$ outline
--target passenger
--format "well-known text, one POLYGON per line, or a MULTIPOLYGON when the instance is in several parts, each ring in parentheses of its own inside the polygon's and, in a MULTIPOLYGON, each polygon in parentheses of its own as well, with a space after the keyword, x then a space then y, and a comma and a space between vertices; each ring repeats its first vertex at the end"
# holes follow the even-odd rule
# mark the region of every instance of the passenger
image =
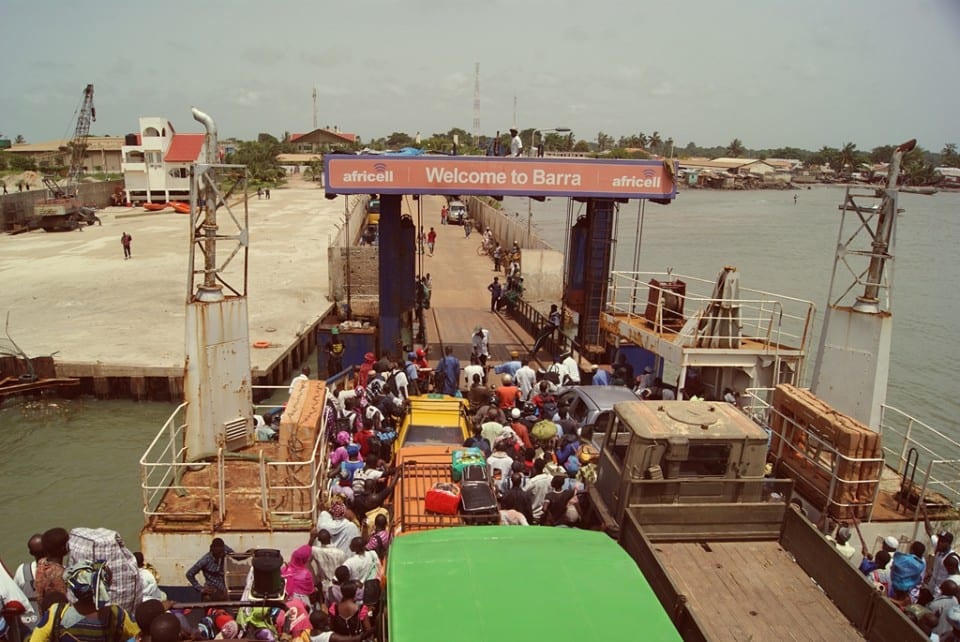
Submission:
POLYGON ((34 560, 20 564, 16 570, 13 577, 14 582, 23 592, 29 601, 33 611, 31 625, 35 623, 39 613, 39 604, 36 599, 35 580, 38 564, 44 557, 42 534, 38 533, 31 536, 27 541, 28 552, 34 560))
POLYGON ((947 633, 940 636, 940 642, 956 642, 960 641, 960 606, 954 606, 946 611, 946 620, 950 627, 947 633))
MULTIPOLYGON (((572 459, 576 461, 580 446, 579 440, 576 435, 565 434, 560 440, 556 449, 556 462, 562 466, 566 466, 568 460, 572 459)), ((574 474, 579 470, 579 465, 577 465, 574 474)))
POLYGON ((351 540, 350 547, 353 554, 348 557, 344 564, 350 571, 350 579, 355 581, 361 585, 370 580, 378 579, 380 559, 376 552, 371 550, 367 550, 365 543, 360 537, 356 537, 351 540))
POLYGON ((68 542, 70 534, 63 528, 57 527, 45 531, 41 537, 41 543, 46 555, 38 562, 34 578, 37 604, 43 604, 47 591, 57 591, 66 595, 67 587, 64 577, 66 570, 62 564, 69 550, 68 542))
POLYGON ((925 529, 934 551, 932 565, 928 572, 927 587, 936 598, 941 582, 946 579, 949 574, 944 565, 945 558, 959 556, 952 548, 954 537, 951 532, 945 531, 935 534, 925 504, 921 504, 925 529))
POLYGON ((355 598, 358 590, 357 584, 352 580, 344 583, 341 588, 342 600, 330 607, 331 627, 333 632, 340 635, 356 636, 370 631, 372 627, 368 617, 369 608, 358 604, 355 598))
POLYGON ((460 377, 460 363, 458 359, 453 356, 453 348, 448 345, 445 349, 445 355, 438 364, 437 369, 442 374, 442 386, 441 393, 453 396, 458 392, 458 388, 460 377))
POLYGON ((474 414, 473 421, 476 424, 481 425, 489 419, 488 415, 491 409, 496 413, 496 419, 500 424, 505 424, 507 420, 506 412, 499 408, 499 402, 494 390, 489 399, 479 407, 474 414))
POLYGON ((387 516, 383 514, 378 514, 374 521, 374 531, 370 536, 365 547, 367 550, 376 552, 381 560, 385 559, 392 538, 388 529, 388 520, 387 516))
POLYGON ((856 551, 855 547, 849 543, 851 536, 851 532, 846 528, 841 528, 837 530, 834 545, 839 554, 849 562, 856 551))
POLYGON ((951 580, 945 580, 940 587, 940 596, 932 601, 927 605, 928 610, 937 616, 937 622, 934 623, 932 631, 940 635, 949 632, 949 624, 946 619, 946 613, 949 609, 958 604, 957 596, 958 585, 951 580))
POLYGON ((877 552, 874 560, 878 567, 866 575, 868 579, 883 595, 890 595, 891 593, 889 565, 892 559, 891 554, 883 550, 877 552))
POLYGON ((530 367, 528 358, 524 358, 520 360, 521 366, 514 375, 514 379, 521 392, 521 397, 523 401, 528 401, 536 387, 536 372, 530 367))
POLYGON ((423 348, 418 348, 414 351, 416 356, 415 361, 416 364, 419 369, 429 369, 430 367, 427 358, 427 351, 423 348))
POLYGON ((319 582, 322 594, 326 595, 333 582, 335 570, 347 560, 348 553, 334 545, 330 534, 327 530, 314 527, 310 532, 311 555, 319 570, 319 582))
POLYGON ((575 385, 580 385, 581 378, 579 366, 577 360, 573 358, 571 352, 567 351, 561 355, 561 384, 566 386, 575 385))
POLYGON ((511 375, 505 373, 501 379, 502 385, 495 390, 499 408, 505 411, 516 408, 520 402, 520 391, 518 387, 514 385, 511 375))
POLYGON ((138 636, 140 630, 126 611, 119 606, 111 604, 108 588, 111 581, 111 572, 104 561, 94 562, 80 561, 65 571, 64 578, 76 601, 72 604, 51 606, 41 617, 30 638, 34 642, 58 642, 65 639, 83 642, 94 640, 126 640, 138 636), (58 640, 53 639, 55 630, 61 634, 58 640))
POLYGON ((161 613, 154 618, 150 625, 149 636, 151 642, 179 642, 183 631, 180 619, 175 615, 171 613, 161 613))
POLYGON ((534 475, 528 479, 525 490, 530 500, 532 510, 532 514, 535 522, 539 520, 543 513, 543 503, 547 493, 551 485, 552 476, 545 472, 546 461, 542 458, 534 461, 534 475))
POLYGON ((528 427, 522 420, 522 411, 518 408, 513 408, 511 411, 511 422, 510 426, 520 441, 521 445, 525 448, 531 448, 533 444, 530 439, 528 427))
POLYGON ((376 361, 376 357, 374 353, 368 351, 364 356, 364 361, 358 368, 356 380, 358 385, 367 387, 370 374, 376 361))
POLYGON ((612 384, 617 385, 631 387, 635 386, 634 375, 634 370, 632 365, 627 362, 626 354, 621 352, 618 356, 616 362, 613 367, 613 373, 612 384))
POLYGON ((341 372, 344 368, 343 360, 346 347, 340 336, 340 332, 339 327, 335 326, 330 329, 330 339, 323 348, 327 359, 327 376, 332 377, 341 372))
POLYGON ((639 378, 638 387, 642 389, 649 389, 653 387, 656 381, 656 377, 653 372, 653 369, 649 366, 645 366, 642 373, 639 378))
POLYGON ((494 373, 499 375, 506 374, 514 378, 518 370, 519 371, 523 364, 519 360, 519 351, 513 350, 510 354, 511 359, 500 364, 494 367, 494 373))
POLYGON ((511 475, 514 459, 508 454, 507 450, 510 444, 509 440, 500 439, 494 444, 492 453, 487 458, 487 465, 490 478, 496 485, 500 480, 507 479, 511 475))
POLYGON ((420 372, 417 366, 417 352, 408 352, 406 361, 403 365, 403 370, 407 378, 408 393, 412 395, 420 395, 420 372))
POLYGON ((372 635, 369 633, 365 632, 355 636, 348 636, 336 634, 330 628, 328 613, 323 609, 317 609, 313 610, 310 614, 309 619, 312 630, 303 632, 296 642, 360 642, 372 635))
POLYGON ((472 382, 467 394, 470 410, 476 410, 488 402, 491 397, 492 393, 491 389, 482 383, 481 375, 474 373, 472 382))
POLYGON ((304 366, 301 370, 300 374, 298 375, 292 380, 288 389, 288 395, 292 395, 294 391, 298 385, 298 382, 303 381, 309 380, 311 370, 309 366, 304 366))
POLYGON ((314 590, 314 578, 310 566, 312 555, 312 548, 309 544, 301 546, 294 550, 290 557, 290 561, 281 567, 281 576, 285 582, 285 593, 286 599, 300 600, 306 603, 310 603, 310 597, 314 590))
POLYGON ((489 350, 490 332, 478 324, 474 329, 471 339, 472 345, 472 355, 476 356, 479 364, 485 369, 489 356, 489 350))
POLYGON ((558 406, 557 413, 553 419, 559 426, 558 438, 562 437, 565 435, 577 437, 580 427, 578 422, 569 414, 569 405, 565 402, 558 406))
POLYGON ((550 487, 545 496, 542 505, 542 514, 540 520, 541 525, 550 526, 564 526, 568 525, 566 517, 567 505, 575 496, 575 491, 571 489, 564 489, 566 479, 559 475, 553 477, 550 481, 550 487))
POLYGON ((539 417, 552 420, 558 411, 558 407, 555 396, 550 390, 550 384, 546 381, 541 381, 539 387, 539 393, 535 395, 532 401, 538 411, 539 417))
POLYGON ((492 451, 490 442, 481 435, 481 425, 474 425, 472 428, 472 436, 466 439, 463 444, 464 447, 470 447, 479 448, 483 453, 485 457, 489 457, 492 451))
POLYGON ((523 515, 525 524, 534 524, 533 512, 530 497, 523 489, 523 476, 517 472, 511 472, 509 479, 509 489, 504 492, 500 499, 500 504, 501 510, 513 510, 518 512, 523 515))
POLYGON ((360 457, 360 446, 355 443, 350 443, 346 448, 348 459, 340 464, 341 473, 345 471, 349 476, 348 478, 352 485, 355 473, 364 467, 364 462, 360 457))
POLYGON ((150 633, 150 628, 154 620, 161 614, 166 613, 166 609, 164 605, 160 600, 154 599, 147 599, 136 606, 134 614, 136 623, 141 632, 137 642, 151 642, 150 633))
POLYGON ((186 579, 194 589, 201 593, 201 598, 205 601, 225 600, 229 597, 225 580, 225 556, 234 552, 230 547, 225 545, 224 541, 219 537, 213 539, 208 552, 201 557, 185 574, 186 579), (204 583, 202 587, 196 578, 197 573, 202 571, 204 578, 204 583))
POLYGON ((480 378, 481 383, 486 383, 486 369, 480 365, 477 355, 471 353, 470 364, 464 367, 462 372, 464 385, 463 386, 463 391, 469 391, 474 382, 474 378, 475 376, 480 378))
POLYGON ((488 408, 486 415, 486 419, 481 426, 481 434, 490 444, 495 444, 498 436, 503 432, 503 425, 500 419, 502 413, 494 408, 488 408))
MULTIPOLYGON (((145 562, 142 552, 138 551, 133 553, 137 562, 143 598, 143 600, 157 600, 164 601, 168 598, 165 593, 159 589, 158 582, 158 578, 155 569, 150 565, 145 562)), ((138 624, 140 619, 137 619, 138 624)))
POLYGON ((592 374, 591 385, 610 386, 610 376, 606 369, 600 367, 596 364, 591 367, 592 374))
POLYGON ((330 506, 329 511, 321 511, 317 525, 318 530, 326 530, 330 533, 332 543, 346 553, 350 553, 349 542, 360 534, 357 524, 346 518, 347 512, 346 507, 343 502, 335 501, 330 506))
POLYGON ((390 497, 400 478, 400 475, 393 475, 391 480, 383 489, 378 489, 378 484, 377 480, 369 479, 365 481, 364 490, 361 492, 355 492, 355 496, 352 503, 353 509, 358 518, 364 519, 367 513, 371 512, 383 506, 387 499, 390 497))

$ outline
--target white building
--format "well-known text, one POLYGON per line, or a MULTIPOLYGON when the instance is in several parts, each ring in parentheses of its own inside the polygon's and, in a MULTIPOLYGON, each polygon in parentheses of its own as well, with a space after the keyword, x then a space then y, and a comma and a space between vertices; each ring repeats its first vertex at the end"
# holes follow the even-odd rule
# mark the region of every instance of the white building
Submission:
POLYGON ((192 164, 197 162, 203 151, 204 133, 178 134, 168 119, 157 117, 140 117, 139 122, 140 133, 128 135, 121 149, 126 201, 136 203, 150 202, 159 203, 189 200, 190 191, 189 171, 192 164))

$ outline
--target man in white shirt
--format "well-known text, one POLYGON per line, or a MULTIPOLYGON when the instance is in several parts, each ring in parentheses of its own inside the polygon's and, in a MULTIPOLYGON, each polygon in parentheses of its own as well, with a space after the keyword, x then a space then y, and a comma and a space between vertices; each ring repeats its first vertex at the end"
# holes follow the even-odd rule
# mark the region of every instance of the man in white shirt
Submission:
POLYGON ((510 131, 511 136, 510 151, 510 155, 513 157, 520 157, 522 153, 523 147, 522 141, 516 128, 511 128, 510 131))
POLYGON ((24 605, 33 609, 33 614, 28 617, 22 618, 23 622, 32 628, 40 611, 39 607, 36 601, 35 578, 37 563, 44 555, 42 540, 42 535, 38 533, 30 537, 28 541, 28 552, 34 559, 29 562, 24 562, 16 569, 13 579, 14 583, 22 590, 24 595, 28 598, 30 603, 24 605))
POLYGON ((533 516, 535 520, 539 520, 543 512, 543 504, 547 493, 551 485, 552 476, 548 473, 544 472, 545 464, 544 459, 537 459, 534 463, 534 475, 530 477, 526 484, 525 490, 531 502, 533 516))
POLYGON ((308 380, 310 375, 311 371, 309 366, 306 366, 301 369, 301 373, 291 381, 290 385, 288 389, 288 395, 292 395, 294 391, 297 387, 299 382, 308 380))
POLYGON ((485 383, 486 376, 486 372, 484 367, 480 365, 478 357, 475 355, 471 355, 471 361, 470 365, 464 367, 462 371, 464 381, 462 387, 465 390, 469 390, 473 382, 473 375, 479 375, 482 383, 485 383))
POLYGON ((325 530, 331 535, 331 543, 346 554, 350 554, 350 542, 355 537, 359 537, 360 533, 358 526, 345 518, 346 508, 342 502, 336 501, 330 506, 329 511, 321 511, 318 519, 317 530, 325 530))
POLYGON ((489 357, 489 331, 481 326, 477 325, 472 336, 472 354, 477 356, 479 364, 484 368, 489 357))
POLYGON ((312 548, 312 557, 318 568, 324 596, 333 582, 335 569, 343 564, 348 557, 347 553, 331 543, 332 539, 329 531, 312 528, 309 543, 312 548))
POLYGON ((570 352, 567 352, 563 355, 560 367, 561 381, 561 385, 580 385, 580 376, 579 365, 570 352))
POLYGON ((521 397, 524 401, 528 401, 534 388, 536 387, 536 373, 529 365, 529 359, 521 359, 521 366, 516 372, 514 379, 515 383, 519 388, 521 393, 521 397))

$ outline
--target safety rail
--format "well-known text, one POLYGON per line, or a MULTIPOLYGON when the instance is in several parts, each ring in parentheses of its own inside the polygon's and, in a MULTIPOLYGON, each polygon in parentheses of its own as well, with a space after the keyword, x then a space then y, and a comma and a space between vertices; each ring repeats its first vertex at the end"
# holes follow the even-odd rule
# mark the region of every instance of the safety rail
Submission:
POLYGON ((772 404, 773 388, 748 388, 741 398, 742 410, 771 436, 777 435, 777 448, 767 453, 773 460, 775 471, 780 463, 788 463, 794 473, 792 462, 801 462, 801 468, 814 471, 828 480, 826 490, 821 490, 812 480, 814 473, 810 473, 810 483, 799 484, 800 488, 817 495, 819 502, 807 497, 818 509, 831 514, 856 514, 862 517, 864 512, 871 518, 880 490, 884 461, 882 457, 873 458, 853 457, 841 452, 830 442, 810 427, 799 423, 779 412, 772 404), (855 471, 859 474, 868 473, 855 478, 844 477, 841 471, 855 471), (778 432, 774 426, 779 423, 784 427, 778 432), (803 440, 791 439, 797 435, 803 435, 803 440), (840 501, 842 497, 852 498, 854 501, 840 501), (866 492, 859 492, 861 486, 865 487, 866 492), (774 415, 781 421, 774 421, 774 415))
POLYGON ((686 346, 731 348, 742 346, 744 341, 754 341, 770 352, 785 349, 804 350, 810 337, 816 306, 810 301, 750 288, 740 288, 741 296, 735 299, 723 299, 715 293, 716 282, 677 273, 613 271, 611 275, 605 312, 626 316, 629 323, 652 324, 654 331, 677 334, 681 343, 686 346), (678 280, 686 284, 684 293, 670 288, 678 280), (653 318, 648 313, 649 302, 655 304, 653 318))
MULTIPOLYGON (((318 516, 327 450, 324 426, 317 430, 312 443, 305 444, 297 438, 297 430, 287 438, 286 448, 272 444, 272 455, 261 448, 255 453, 235 453, 219 448, 215 458, 205 461, 192 462, 188 460, 184 441, 185 413, 188 403, 184 402, 173 411, 140 459, 142 503, 145 520, 149 522, 153 518, 194 521, 209 520, 216 496, 216 515, 221 523, 227 518, 227 462, 238 459, 257 468, 256 493, 262 525, 267 528, 287 528, 305 526, 315 522, 318 516), (164 498, 189 496, 200 501, 171 501, 164 503, 164 498), (185 483, 185 479, 203 479, 203 484, 185 483), (207 476, 185 475, 205 471, 207 476)), ((278 386, 253 386, 262 389, 282 388, 278 386)))

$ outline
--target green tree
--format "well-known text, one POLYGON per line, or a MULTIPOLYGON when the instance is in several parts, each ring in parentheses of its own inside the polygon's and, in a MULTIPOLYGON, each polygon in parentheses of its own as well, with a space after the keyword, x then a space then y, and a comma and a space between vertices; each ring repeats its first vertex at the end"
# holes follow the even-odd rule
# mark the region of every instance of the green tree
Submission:
POLYGON ((858 163, 859 154, 856 148, 856 143, 844 143, 839 153, 836 157, 836 171, 840 174, 848 174, 856 170, 858 163))
POLYGON ((668 137, 665 142, 665 152, 667 156, 673 156, 674 152, 674 141, 672 137, 668 137))
POLYGON ((26 143, 26 139, 25 138, 22 134, 18 134, 15 138, 15 144, 22 144, 26 143))
POLYGON ((940 153, 941 157, 940 162, 942 166, 955 167, 960 167, 960 155, 957 150, 957 145, 953 143, 946 143, 940 153))
POLYGON ((837 159, 840 153, 836 148, 832 148, 824 145, 821 149, 811 155, 808 161, 808 165, 818 167, 823 165, 827 165, 833 167, 836 165, 837 159))
POLYGON ((415 145, 415 139, 406 133, 394 132, 388 136, 385 141, 386 146, 390 148, 397 148, 415 145))
POLYGON ((737 158, 743 156, 745 149, 740 139, 735 137, 726 148, 726 152, 730 157, 737 158))
POLYGON ((319 159, 315 159, 310 161, 303 173, 304 177, 312 181, 317 181, 321 180, 323 173, 323 161, 319 159))
POLYGON ((604 151, 612 147, 614 142, 613 137, 608 135, 601 131, 599 132, 597 137, 598 151, 604 151))
POLYGON ((941 180, 941 176, 935 172, 934 164, 929 160, 929 152, 918 145, 912 150, 903 156, 901 167, 902 182, 909 185, 922 186, 935 184, 941 180))
POLYGON ((285 172, 277 160, 277 156, 281 151, 281 145, 276 138, 268 134, 260 134, 257 141, 247 141, 239 143, 235 152, 228 157, 227 162, 246 165, 252 179, 256 182, 282 182, 285 176, 285 172))
POLYGON ((588 142, 584 140, 578 140, 572 147, 572 151, 579 152, 590 152, 590 146, 588 142))
POLYGON ((649 150, 655 153, 659 153, 662 146, 662 140, 658 131, 654 131, 650 136, 648 140, 649 150))
POLYGON ((869 162, 876 164, 877 163, 889 163, 896 148, 896 145, 884 145, 873 148, 869 153, 868 158, 869 162))

